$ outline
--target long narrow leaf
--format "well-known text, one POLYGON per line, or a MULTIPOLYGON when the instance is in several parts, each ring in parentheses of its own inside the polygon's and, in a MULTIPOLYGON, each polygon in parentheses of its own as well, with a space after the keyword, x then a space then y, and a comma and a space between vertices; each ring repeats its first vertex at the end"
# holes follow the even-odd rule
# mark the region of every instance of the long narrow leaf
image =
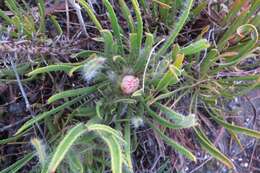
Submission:
POLYGON ((85 124, 80 123, 74 127, 67 133, 63 139, 59 144, 58 146, 54 151, 54 153, 48 167, 48 172, 45 173, 47 173, 52 172, 50 173, 54 173, 57 168, 61 162, 64 158, 66 154, 72 146, 79 136, 80 136, 87 131, 87 128, 83 125, 85 124))
POLYGON ((152 49, 154 42, 154 38, 153 34, 149 33, 146 33, 146 37, 145 44, 144 48, 140 56, 136 62, 134 69, 139 72, 140 70, 141 72, 144 68, 147 60, 152 49))
POLYGON ((183 27, 189 15, 191 8, 192 8, 193 0, 187 0, 185 7, 185 8, 182 13, 181 17, 180 17, 178 22, 176 24, 175 28, 170 35, 167 40, 163 45, 161 49, 158 52, 156 56, 156 58, 160 57, 161 56, 165 53, 166 53, 168 48, 173 44, 176 38, 183 27))
POLYGON ((122 141, 120 142, 124 142, 123 138, 122 140, 122 136, 119 132, 112 128, 106 125, 100 124, 93 124, 87 125, 86 123, 86 125, 88 129, 88 131, 92 131, 103 132, 113 135, 115 137, 117 137, 115 138, 122 141))
POLYGON ((136 43, 137 41, 138 50, 137 54, 139 55, 139 50, 141 50, 142 39, 143 35, 143 24, 140 8, 137 0, 131 0, 133 5, 134 10, 136 15, 137 21, 137 25, 136 30, 137 34, 137 38, 136 43))
POLYGON ((86 94, 90 94, 96 91, 97 91, 97 87, 95 86, 91 86, 93 87, 88 87, 75 89, 64 91, 56 94, 52 96, 48 99, 48 104, 52 104, 51 103, 60 99, 68 98, 69 97, 73 97, 86 94))
POLYGON ((17 161, 13 164, 7 168, 1 171, 0 172, 1 173, 15 173, 17 172, 31 160, 33 160, 31 159, 35 156, 34 155, 33 153, 30 153, 26 155, 21 159, 17 161))
POLYGON ((211 111, 207 109, 207 111, 212 118, 219 124, 226 128, 227 129, 232 131, 236 133, 239 133, 249 136, 259 139, 260 139, 260 132, 258 131, 246 128, 235 125, 229 123, 224 121, 218 114, 217 112, 212 109, 211 110, 211 111))
POLYGON ((195 115, 192 114, 187 116, 181 115, 181 114, 174 111, 168 107, 163 105, 159 103, 156 103, 156 105, 160 110, 161 111, 170 119, 172 120, 177 124, 187 128, 192 127, 198 125, 197 120, 195 116, 195 115))
POLYGON ((51 110, 37 115, 33 118, 29 120, 20 127, 15 134, 16 135, 20 134, 20 133, 29 128, 34 124, 51 115, 53 115, 59 112, 65 110, 63 109, 67 108, 72 105, 76 103, 85 97, 85 95, 83 95, 65 103, 64 104, 57 107, 51 110))
POLYGON ((112 50, 116 50, 113 39, 112 33, 108 30, 101 30, 101 34, 104 40, 104 52, 107 57, 112 57, 114 53, 115 52, 112 50))
POLYGON ((195 155, 194 155, 187 149, 170 138, 163 134, 163 132, 162 132, 156 127, 155 127, 153 123, 149 122, 148 122, 150 127, 157 132, 162 139, 169 145, 175 149, 177 151, 183 155, 191 160, 196 162, 196 158, 195 155))
POLYGON ((128 26, 130 29, 131 33, 134 33, 135 31, 134 23, 133 19, 131 15, 131 13, 127 5, 126 4, 125 0, 119 0, 119 3, 123 14, 128 24, 128 26))
POLYGON ((111 4, 108 0, 103 0, 103 2, 106 7, 108 11, 109 20, 110 20, 112 27, 114 36, 115 36, 117 43, 118 48, 119 46, 119 52, 122 53, 123 53, 123 48, 122 44, 123 45, 120 33, 121 27, 120 28, 119 22, 117 18, 114 10, 112 5, 111 4))
POLYGON ((185 55, 189 55, 194 54, 200 52, 205 49, 209 47, 210 45, 206 39, 202 39, 197 41, 193 43, 192 43, 186 47, 182 48, 180 51, 180 53, 183 53, 185 55))
POLYGON ((150 115, 156 122, 164 127, 170 128, 173 129, 179 129, 186 128, 188 127, 181 125, 183 124, 179 124, 173 123, 164 118, 160 116, 155 112, 149 108, 149 106, 145 104, 145 106, 144 104, 146 110, 149 116, 150 115))
POLYGON ((194 128, 195 132, 197 136, 197 138, 202 147, 215 158, 221 162, 229 168, 234 168, 234 166, 231 160, 230 160, 214 146, 215 145, 211 143, 202 132, 198 129, 194 128))
POLYGON ((69 73, 69 72, 73 67, 72 65, 64 64, 56 64, 54 65, 49 65, 45 67, 41 67, 34 70, 29 73, 28 72, 28 76, 30 76, 44 73, 53 72, 59 71, 63 71, 67 73, 69 73))
POLYGON ((101 135, 102 139, 105 141, 109 148, 111 157, 111 163, 112 173, 122 173, 122 167, 123 159, 121 147, 119 143, 114 137, 115 136, 109 136, 101 135))
POLYGON ((131 131, 130 124, 128 121, 125 125, 124 130, 124 139, 126 142, 125 148, 126 156, 126 160, 128 164, 128 170, 129 168, 130 172, 134 172, 133 169, 132 163, 132 159, 131 154, 132 154, 131 147, 132 149, 131 142, 131 131))
POLYGON ((95 24, 98 30, 102 30, 103 29, 100 23, 96 17, 96 16, 93 10, 88 4, 85 0, 78 0, 80 4, 81 4, 88 14, 93 23, 95 24))

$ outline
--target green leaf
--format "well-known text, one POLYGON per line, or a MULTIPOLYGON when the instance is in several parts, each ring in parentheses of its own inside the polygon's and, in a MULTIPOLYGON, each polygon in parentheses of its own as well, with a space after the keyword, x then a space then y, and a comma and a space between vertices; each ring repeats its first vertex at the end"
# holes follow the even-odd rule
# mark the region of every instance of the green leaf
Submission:
POLYGON ((206 109, 209 114, 217 123, 221 125, 227 129, 232 131, 236 133, 239 133, 249 136, 259 139, 260 139, 260 132, 255 130, 253 130, 246 128, 235 125, 229 123, 224 121, 222 117, 219 115, 218 114, 215 110, 211 109, 211 112, 206 106, 206 109))
POLYGON ((74 153, 74 152, 78 152, 77 151, 73 151, 73 150, 68 153, 66 159, 67 157, 70 167, 71 173, 84 173, 84 167, 82 162, 79 156, 74 153))
POLYGON ((28 131, 23 131, 25 132, 18 134, 20 135, 13 136, 5 139, 1 139, 0 141, 0 145, 2 145, 16 141, 26 133, 28 131))
POLYGON ((81 96, 80 96, 70 101, 68 101, 62 105, 59 106, 51 110, 37 115, 33 118, 24 123, 17 131, 15 134, 16 135, 20 134, 20 133, 29 128, 34 124, 51 115, 53 115, 59 112, 65 110, 63 109, 67 108, 72 105, 76 103, 85 97, 85 95, 81 96))
POLYGON ((218 49, 219 53, 220 52, 224 49, 226 44, 227 44, 227 42, 233 34, 234 34, 238 27, 239 27, 244 24, 244 21, 247 16, 247 13, 243 12, 245 13, 240 13, 242 14, 238 16, 237 15, 236 20, 235 20, 230 24, 229 25, 229 26, 222 36, 219 40, 217 45, 218 49))
POLYGON ((183 53, 185 55, 189 55, 198 53, 207 48, 211 46, 210 45, 209 42, 205 39, 201 39, 199 40, 194 43, 192 43, 186 47, 185 47, 180 50, 180 53, 183 53))
POLYGON ((49 65, 45 67, 41 67, 34 70, 29 73, 28 72, 28 76, 31 76, 39 74, 51 72, 62 71, 68 73, 69 73, 69 72, 73 67, 72 65, 64 64, 56 64, 52 65, 49 65))
POLYGON ((100 135, 101 137, 106 143, 108 145, 111 156, 111 163, 112 173, 122 173, 122 166, 123 160, 122 151, 119 143, 118 140, 115 139, 114 136, 110 136, 102 135, 102 132, 100 135))
POLYGON ((0 17, 4 19, 7 23, 8 24, 12 24, 13 22, 11 18, 5 14, 5 12, 0 9, 0 17))
MULTIPOLYGON (((259 0, 252 0, 250 3, 250 8, 247 12, 246 10, 247 14, 247 16, 244 20, 243 23, 250 23, 259 28, 259 26, 254 24, 253 20, 257 20, 259 20, 259 16, 260 17, 259 13, 257 13, 257 10, 259 10, 260 2, 259 0), (253 15, 253 19, 252 18, 253 15)), ((258 22, 258 24, 259 24, 259 21, 258 22)))
POLYGON ((101 109, 100 111, 102 104, 101 100, 100 102, 99 100, 96 104, 96 110, 95 108, 96 112, 95 112, 97 116, 99 119, 103 119, 102 115, 101 114, 101 109))
POLYGON ((208 54, 202 62, 200 66, 200 73, 201 77, 204 77, 207 73, 211 66, 215 63, 217 59, 218 51, 217 49, 214 49, 210 50, 208 54))
POLYGON ((244 5, 242 4, 245 4, 246 0, 235 0, 232 5, 229 11, 225 17, 224 16, 223 23, 224 21, 227 25, 228 24, 232 23, 232 20, 237 19, 237 13, 242 9, 240 8, 244 5))
POLYGON ((181 71, 173 65, 170 65, 169 68, 169 70, 164 74, 162 78, 159 82, 156 88, 157 91, 160 91, 166 88, 170 85, 176 84, 179 80, 179 77, 181 73, 181 71))
POLYGON ((139 49, 140 49, 137 43, 138 41, 138 35, 135 33, 131 33, 130 36, 130 51, 129 64, 133 64, 138 59, 139 55, 139 49))
POLYGON ((52 15, 51 14, 50 19, 58 33, 58 35, 62 35, 63 33, 63 31, 59 23, 56 18, 57 17, 52 15))
POLYGON ((156 101, 168 98, 172 96, 178 92, 183 90, 188 89, 194 87, 191 85, 188 85, 184 86, 170 92, 164 93, 166 94, 161 94, 157 97, 150 101, 150 104, 157 102, 156 101))
POLYGON ((101 34, 104 40, 104 52, 107 58, 108 57, 112 57, 114 53, 113 49, 114 50, 118 50, 115 47, 115 45, 113 39, 112 33, 108 30, 101 30, 101 34))
POLYGON ((35 156, 34 155, 33 153, 28 153, 30 154, 27 154, 21 159, 17 161, 13 164, 7 168, 1 171, 0 172, 1 173, 15 173, 17 172, 31 160, 33 160, 31 159, 35 156))
POLYGON ((139 56, 139 50, 141 50, 142 41, 143 35, 143 24, 142 17, 139 5, 137 0, 131 0, 134 10, 137 20, 137 24, 136 28, 137 36, 136 42, 138 49, 137 55, 139 56))
POLYGON ((195 132, 197 136, 197 139, 203 148, 215 158, 221 162, 229 168, 234 168, 234 166, 231 160, 230 160, 214 146, 215 145, 211 143, 207 137, 203 134, 201 130, 194 128, 195 132))
POLYGON ((57 168, 61 162, 64 158, 66 154, 78 138, 79 137, 84 133, 88 130, 87 129, 84 125, 85 124, 80 123, 71 129, 69 131, 62 140, 59 144, 57 148, 54 151, 54 153, 48 166, 48 173, 51 172, 55 172, 57 168))
POLYGON ((108 16, 110 21, 112 25, 113 33, 116 39, 117 43, 117 47, 119 48, 119 52, 122 53, 123 53, 123 45, 120 33, 121 28, 120 26, 114 10, 112 5, 111 4, 108 0, 103 0, 103 2, 108 11, 108 16))
POLYGON ((71 77, 73 76, 74 72, 81 70, 84 68, 84 64, 80 64, 82 65, 75 66, 69 70, 71 71, 68 72, 68 76, 71 77))
POLYGON ((96 16, 93 10, 88 4, 85 0, 78 0, 80 4, 81 4, 88 14, 93 23, 94 23, 99 31, 103 29, 100 23, 96 17, 96 16))
POLYGON ((178 53, 174 59, 174 65, 173 63, 174 67, 176 67, 177 69, 181 69, 183 65, 184 58, 184 54, 180 54, 182 53, 179 54, 178 53))
POLYGON ((179 17, 179 21, 176 24, 175 28, 171 33, 167 40, 163 45, 162 48, 161 47, 156 55, 156 59, 157 58, 161 56, 166 53, 168 48, 173 44, 176 38, 183 27, 185 23, 188 18, 191 8, 192 8, 193 0, 187 0, 185 7, 186 8, 182 10, 182 14, 180 18, 179 17))
POLYGON ((146 62, 152 49, 154 42, 154 38, 153 34, 149 33, 146 33, 146 37, 145 44, 144 48, 134 67, 134 68, 137 72, 142 71, 143 71, 144 68, 146 64, 146 62))
POLYGON ((46 28, 45 23, 45 7, 44 0, 38 0, 38 6, 40 17, 40 22, 39 31, 43 33, 44 33, 46 28))
POLYGON ((21 18, 23 17, 22 15, 23 9, 16 1, 12 0, 5 0, 5 4, 17 17, 21 18))
POLYGON ((242 59, 247 58, 247 55, 254 49, 258 42, 259 36, 257 28, 253 25, 249 24, 245 24, 237 28, 237 34, 241 36, 242 37, 244 37, 244 35, 250 34, 250 38, 251 37, 249 41, 247 41, 245 45, 240 47, 238 55, 237 55, 229 60, 228 61, 227 63, 220 64, 221 67, 224 67, 233 65, 241 61, 242 59))
POLYGON ((119 0, 119 4, 121 8, 121 10, 123 14, 123 15, 126 20, 128 24, 128 26, 130 29, 131 33, 134 33, 135 31, 134 23, 133 19, 131 15, 131 13, 127 5, 126 4, 125 0, 119 0))
POLYGON ((186 128, 188 127, 181 125, 183 124, 179 124, 173 123, 164 118, 160 116, 150 108, 149 107, 147 104, 143 103, 148 114, 149 115, 159 124, 164 127, 174 129, 179 129, 186 128))
POLYGON ((196 162, 196 158, 195 155, 194 155, 188 150, 184 147, 176 142, 170 138, 163 134, 163 132, 161 132, 156 126, 155 127, 153 123, 149 122, 148 122, 150 127, 155 131, 156 131, 161 138, 169 145, 175 149, 175 150, 183 155, 189 159, 196 162))
POLYGON ((128 167, 128 170, 129 168, 130 172, 134 172, 133 169, 132 163, 132 159, 131 155, 132 155, 131 147, 132 149, 131 144, 131 131, 130 124, 128 121, 125 125, 124 130, 124 139, 126 142, 125 149, 126 155, 126 159, 128 167))
POLYGON ((154 104, 164 113, 166 117, 175 122, 176 124, 186 128, 188 128, 198 125, 197 120, 195 116, 196 115, 190 114, 192 115, 185 116, 181 114, 174 111, 168 107, 163 105, 159 103, 154 104))
POLYGON ((89 50, 84 50, 78 53, 74 54, 71 55, 72 58, 87 58, 91 56, 93 56, 93 54, 95 54, 100 55, 101 53, 97 51, 89 50))
POLYGON ((254 81, 258 79, 259 77, 259 75, 249 75, 247 76, 231 76, 226 78, 222 78, 218 79, 218 81, 223 82, 234 83, 234 81, 254 81))
POLYGON ((114 103, 119 103, 132 104, 136 104, 137 102, 137 100, 136 99, 124 98, 120 98, 122 99, 118 99, 113 102, 114 103))
MULTIPOLYGON (((27 73, 27 71, 29 71, 31 65, 28 63, 24 63, 26 64, 18 64, 16 69, 18 74, 22 76, 23 75, 27 73)), ((7 69, 0 69, 0 78, 4 77, 15 78, 15 74, 13 70, 14 69, 10 69, 6 68, 7 69)))
POLYGON ((202 0, 204 1, 200 1, 200 2, 192 11, 193 16, 196 17, 200 15, 202 11, 206 8, 208 4, 206 0, 202 0))
POLYGON ((172 61, 175 62, 177 61, 175 60, 179 61, 177 59, 179 55, 180 57, 179 51, 180 53, 180 46, 178 44, 174 44, 172 48, 172 55, 171 55, 172 57, 172 61))
POLYGON ((116 139, 121 141, 124 142, 126 142, 122 139, 122 135, 119 132, 112 128, 106 125, 100 124, 86 124, 88 131, 92 131, 103 132, 110 134, 116 138, 116 139))
POLYGON ((170 23, 167 21, 169 21, 173 18, 170 16, 174 16, 175 10, 177 10, 177 8, 175 5, 174 8, 175 9, 171 10, 171 6, 169 5, 174 5, 170 3, 174 3, 169 0, 160 0, 162 1, 157 0, 153 0, 153 2, 157 3, 158 5, 160 17, 165 24, 166 24, 170 23))
POLYGON ((60 99, 68 98, 69 97, 73 97, 81 95, 85 95, 90 94, 96 91, 97 91, 98 86, 97 88, 97 86, 91 86, 93 87, 88 87, 75 89, 64 91, 56 94, 50 97, 47 102, 49 103, 47 104, 50 104, 60 99))
POLYGON ((95 107, 88 107, 82 106, 78 108, 73 110, 74 111, 70 114, 73 116, 80 117, 92 117, 96 116, 96 111, 95 107))

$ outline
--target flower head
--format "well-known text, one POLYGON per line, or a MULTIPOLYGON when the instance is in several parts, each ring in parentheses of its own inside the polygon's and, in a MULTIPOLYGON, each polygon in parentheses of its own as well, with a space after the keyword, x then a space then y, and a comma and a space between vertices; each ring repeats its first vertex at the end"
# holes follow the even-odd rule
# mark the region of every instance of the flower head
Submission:
POLYGON ((136 77, 132 75, 127 75, 123 77, 121 84, 121 89, 123 93, 128 95, 133 93, 138 89, 139 85, 139 78, 136 77))

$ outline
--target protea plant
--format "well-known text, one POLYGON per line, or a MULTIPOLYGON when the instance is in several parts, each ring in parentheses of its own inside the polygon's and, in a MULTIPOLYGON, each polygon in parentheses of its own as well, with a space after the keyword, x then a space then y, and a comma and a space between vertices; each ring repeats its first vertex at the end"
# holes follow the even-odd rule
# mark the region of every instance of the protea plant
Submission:
MULTIPOLYGON (((144 32, 141 10, 137 0, 131 0, 133 10, 135 14, 136 22, 132 16, 129 9, 124 0, 118 1, 130 31, 127 35, 120 25, 113 7, 108 0, 102 1, 107 10, 112 30, 104 29, 89 4, 84 0, 78 0, 79 4, 85 9, 89 17, 100 33, 100 38, 96 38, 104 46, 99 50, 85 50, 73 55, 73 58, 84 59, 80 62, 74 63, 60 63, 36 68, 27 75, 37 77, 36 75, 54 72, 65 72, 70 77, 80 76, 83 86, 56 93, 48 99, 48 104, 55 105, 52 109, 37 115, 19 128, 16 135, 20 135, 35 124, 45 120, 52 121, 54 115, 70 108, 64 115, 61 127, 69 130, 64 134, 57 131, 57 139, 49 139, 54 143, 49 160, 40 169, 44 172, 54 172, 60 170, 70 170, 74 172, 90 170, 103 173, 107 168, 107 163, 111 163, 111 169, 113 173, 134 172, 132 163, 133 143, 136 131, 140 127, 151 128, 157 136, 176 151, 192 161, 196 161, 196 154, 186 147, 169 137, 168 132, 178 130, 189 129, 196 137, 198 143, 210 154, 229 168, 234 168, 233 162, 220 152, 208 138, 201 127, 198 111, 203 111, 215 121, 234 135, 240 133, 254 137, 260 138, 259 132, 241 127, 227 122, 224 117, 220 116, 221 106, 224 96, 230 96, 232 92, 236 92, 237 86, 235 84, 231 86, 227 85, 230 81, 218 75, 227 69, 233 68, 248 56, 248 52, 255 50, 258 37, 258 32, 253 24, 235 23, 218 42, 219 50, 211 45, 209 40, 203 39, 203 34, 185 46, 180 46, 175 42, 178 35, 187 21, 193 4, 193 0, 186 0, 174 28, 166 38, 157 37, 156 33, 144 32), (189 100, 184 111, 174 110, 170 104, 176 104, 185 97, 189 100), (228 39, 233 36, 244 46, 241 50, 236 46, 228 48, 228 39), (237 52, 227 59, 225 57, 230 51, 237 52), (107 151, 110 151, 111 162, 108 158, 107 151), (69 165, 60 163, 65 159, 69 165), (108 147, 104 148, 104 142, 108 147)), ((256 86, 255 82, 256 78, 250 78, 248 84, 251 88, 256 86)), ((244 16, 243 21, 249 22, 250 16, 244 16)), ((250 7, 255 10, 257 2, 250 7)), ((249 88, 245 87, 245 91, 249 88)))

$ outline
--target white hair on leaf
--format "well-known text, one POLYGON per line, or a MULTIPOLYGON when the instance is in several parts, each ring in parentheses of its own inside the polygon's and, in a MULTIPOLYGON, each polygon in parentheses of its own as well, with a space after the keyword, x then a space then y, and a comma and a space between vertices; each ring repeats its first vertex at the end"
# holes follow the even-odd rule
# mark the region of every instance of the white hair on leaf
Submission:
POLYGON ((143 126, 144 126, 144 122, 143 118, 136 116, 135 116, 131 118, 131 123, 135 129, 137 129, 143 126))
POLYGON ((82 70, 82 74, 85 81, 88 82, 89 82, 95 78, 104 66, 105 61, 106 59, 102 57, 96 57, 92 59, 85 64, 84 65, 82 70))

